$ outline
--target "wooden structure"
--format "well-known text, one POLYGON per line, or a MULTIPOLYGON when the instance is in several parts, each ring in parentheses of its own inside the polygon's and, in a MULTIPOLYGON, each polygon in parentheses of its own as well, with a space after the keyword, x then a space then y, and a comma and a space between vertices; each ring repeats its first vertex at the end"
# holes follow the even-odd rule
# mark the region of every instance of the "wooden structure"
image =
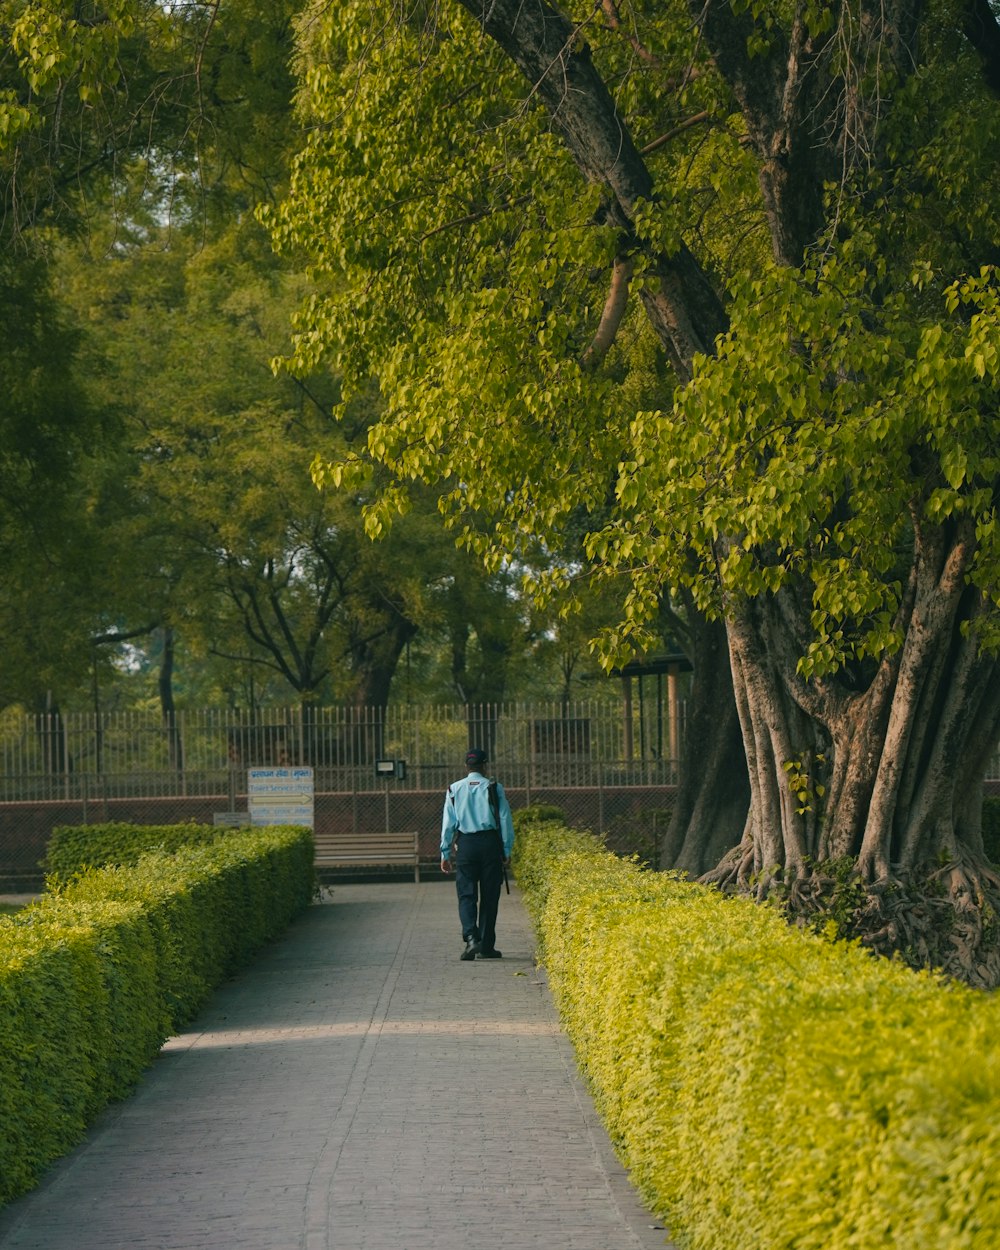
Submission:
POLYGON ((684 652, 673 651, 646 656, 632 661, 615 671, 623 682, 624 754, 627 761, 635 758, 635 709, 633 699, 633 681, 637 682, 639 709, 638 721, 640 741, 639 746, 640 758, 647 758, 647 749, 654 758, 675 760, 679 757, 680 737, 680 699, 678 689, 678 678, 681 673, 692 671, 692 666, 684 652), (655 677, 655 742, 646 743, 647 721, 645 702, 644 678, 655 677))
POLYGON ((420 881, 419 852, 419 836, 417 832, 391 832, 359 833, 330 831, 315 834, 316 855, 314 864, 318 868, 351 867, 384 867, 413 866, 415 883, 420 881))

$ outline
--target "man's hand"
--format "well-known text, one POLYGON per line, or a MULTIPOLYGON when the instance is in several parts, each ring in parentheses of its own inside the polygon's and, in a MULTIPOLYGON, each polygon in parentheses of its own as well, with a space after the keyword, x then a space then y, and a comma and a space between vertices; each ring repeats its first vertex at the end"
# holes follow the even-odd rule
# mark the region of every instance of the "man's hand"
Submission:
POLYGON ((440 865, 442 872, 449 875, 451 871, 451 860, 442 856, 440 865))

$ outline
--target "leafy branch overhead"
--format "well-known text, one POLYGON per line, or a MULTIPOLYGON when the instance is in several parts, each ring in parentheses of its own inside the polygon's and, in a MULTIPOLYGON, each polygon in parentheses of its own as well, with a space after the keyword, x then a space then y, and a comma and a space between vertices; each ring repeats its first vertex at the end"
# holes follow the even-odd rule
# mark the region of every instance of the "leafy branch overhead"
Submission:
POLYGON ((1000 732, 996 516, 1000 323, 997 316, 998 196, 997 17, 977 3, 704 4, 559 6, 543 0, 469 0, 398 14, 372 0, 316 8, 299 25, 301 106, 310 126, 284 203, 265 217, 278 245, 310 264, 317 290, 299 315, 292 369, 330 359, 350 388, 377 383, 383 410, 351 466, 320 457, 321 483, 382 465, 395 479, 372 506, 373 529, 384 529, 414 479, 439 483, 442 508, 481 552, 517 552, 524 530, 552 536, 577 508, 591 514, 590 557, 632 581, 622 621, 607 637, 608 661, 644 646, 666 596, 723 621, 751 788, 750 816, 718 878, 766 893, 775 875, 808 873, 810 863, 851 854, 865 880, 880 880, 946 853, 969 865, 981 854, 977 785, 1000 732), (807 805, 788 786, 790 761, 822 759, 807 805))

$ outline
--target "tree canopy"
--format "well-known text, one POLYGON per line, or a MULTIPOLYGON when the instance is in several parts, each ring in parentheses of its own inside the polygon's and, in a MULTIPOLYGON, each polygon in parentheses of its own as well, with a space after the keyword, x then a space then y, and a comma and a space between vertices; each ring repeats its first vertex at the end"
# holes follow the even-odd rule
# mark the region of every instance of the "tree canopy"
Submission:
POLYGON ((853 921, 875 946, 949 958, 908 903, 908 882, 943 865, 958 941, 946 943, 965 975, 992 983, 1000 974, 977 901, 999 884, 981 862, 980 784, 1000 730, 996 517, 1000 322, 997 301, 998 22, 988 2, 632 5, 557 6, 542 0, 397 6, 358 1, 309 9, 299 23, 299 99, 310 127, 284 205, 266 215, 278 245, 306 256, 316 288, 299 313, 293 371, 327 359, 342 374, 346 392, 377 382, 382 408, 362 453, 320 456, 316 478, 332 486, 391 471, 368 515, 372 533, 385 528, 413 480, 438 482, 442 507, 487 558, 518 551, 524 531, 553 536, 578 509, 591 515, 590 556, 631 581, 622 621, 607 639, 607 657, 643 643, 666 598, 685 599, 724 628, 752 793, 746 825, 716 879, 763 895, 777 888, 806 911, 837 881, 816 865, 851 860, 868 892, 853 921))

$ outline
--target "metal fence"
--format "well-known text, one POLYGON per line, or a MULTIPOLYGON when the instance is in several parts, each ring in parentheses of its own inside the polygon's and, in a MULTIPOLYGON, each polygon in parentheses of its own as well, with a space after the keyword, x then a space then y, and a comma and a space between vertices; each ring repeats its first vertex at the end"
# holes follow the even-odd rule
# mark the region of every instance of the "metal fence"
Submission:
POLYGON ((605 699, 570 703, 398 706, 387 709, 340 707, 263 708, 248 712, 230 709, 197 709, 178 712, 170 719, 145 711, 36 715, 9 708, 0 715, 0 802, 17 802, 231 794, 250 765, 307 764, 314 768, 316 791, 356 793, 381 790, 385 783, 376 761, 400 760, 402 776, 393 776, 394 790, 437 790, 454 776, 470 743, 488 749, 492 771, 525 793, 552 787, 676 785, 679 745, 683 729, 683 701, 605 699))

